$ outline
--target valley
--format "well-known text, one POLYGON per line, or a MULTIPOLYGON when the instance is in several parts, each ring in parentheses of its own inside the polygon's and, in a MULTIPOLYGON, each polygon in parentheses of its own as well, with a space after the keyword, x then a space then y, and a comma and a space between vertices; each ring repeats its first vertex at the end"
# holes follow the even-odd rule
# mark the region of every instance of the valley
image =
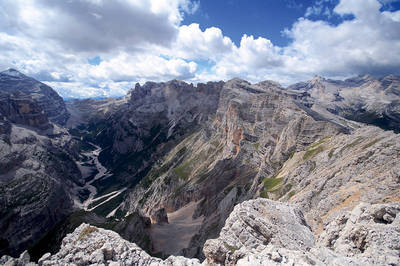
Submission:
MULTIPOLYGON (((303 251, 310 260, 321 262, 336 258, 343 263, 351 261, 379 264, 383 262, 373 247, 379 246, 387 231, 398 227, 400 188, 400 168, 399 107, 400 77, 392 75, 380 78, 362 76, 342 81, 327 80, 320 77, 286 87, 270 80, 254 84, 237 78, 227 81, 190 84, 175 79, 169 82, 137 84, 122 99, 74 100, 49 108, 51 101, 40 83, 22 74, 7 74, 0 74, 1 85, 28 84, 35 87, 35 97, 46 100, 37 101, 31 97, 31 90, 16 86, 15 92, 1 91, 1 139, 0 203, 4 206, 0 226, 4 233, 0 237, 0 253, 16 257, 27 249, 35 261, 66 261, 73 258, 83 264, 96 261, 95 254, 65 256, 74 248, 65 244, 79 242, 89 250, 96 250, 104 260, 118 261, 136 259, 162 263, 183 261, 194 265, 201 262, 234 264, 243 259, 250 261, 297 260, 303 251), (115 241, 132 253, 130 258, 107 246, 108 241, 115 241), (356 224, 348 224, 348 217, 357 220, 356 224), (372 239, 372 232, 380 236, 372 239), (84 242, 87 237, 92 243, 84 242)), ((389 245, 382 245, 381 251, 397 262, 398 250, 395 238, 389 238, 389 245)))
POLYGON ((97 195, 97 188, 92 184, 98 180, 102 179, 102 180, 106 179, 112 175, 99 161, 98 157, 102 149, 102 148, 92 143, 88 143, 96 149, 85 153, 80 156, 85 159, 82 161, 78 161, 77 163, 82 175, 84 182, 84 186, 75 188, 77 190, 76 194, 79 194, 78 190, 82 191, 83 190, 89 191, 88 197, 82 203, 78 196, 74 199, 74 203, 77 207, 86 211, 92 211, 101 205, 107 202, 116 197, 126 190, 125 188, 102 195, 97 195))

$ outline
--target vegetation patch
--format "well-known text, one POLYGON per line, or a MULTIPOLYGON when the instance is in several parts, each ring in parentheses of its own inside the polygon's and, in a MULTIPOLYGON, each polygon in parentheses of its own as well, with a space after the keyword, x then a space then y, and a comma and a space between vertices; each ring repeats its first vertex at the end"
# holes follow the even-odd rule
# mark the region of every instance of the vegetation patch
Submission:
POLYGON ((217 148, 220 144, 219 140, 215 140, 211 142, 212 145, 217 148))
POLYGON ((268 199, 269 197, 268 196, 268 192, 264 190, 264 192, 263 190, 260 194, 260 197, 268 199))
POLYGON ((311 162, 310 173, 314 171, 316 167, 316 162, 313 161, 311 162))
POLYGON ((224 245, 226 249, 227 249, 232 253, 233 253, 239 249, 238 247, 230 245, 224 242, 224 245))
POLYGON ((290 191, 289 194, 289 199, 295 195, 295 191, 290 191))
POLYGON ((83 239, 87 236, 93 232, 97 232, 99 230, 95 227, 89 226, 85 228, 81 231, 81 232, 77 240, 78 241, 82 240, 83 239))
POLYGON ((181 165, 173 169, 173 173, 178 177, 183 180, 187 180, 191 172, 192 172, 192 168, 190 166, 190 161, 188 161, 181 164, 181 165))
POLYGON ((264 178, 263 181, 264 187, 264 191, 268 192, 272 192, 276 191, 276 186, 278 186, 283 180, 283 178, 264 178))
POLYGON ((292 159, 295 153, 296 152, 292 151, 289 156, 289 159, 292 159))
POLYGON ((343 147, 341 151, 343 151, 349 148, 351 148, 359 144, 363 141, 364 137, 360 137, 360 136, 356 138, 356 140, 351 143, 346 145, 346 146, 343 147))
POLYGON ((181 193, 184 188, 188 183, 189 182, 187 182, 183 184, 176 189, 175 188, 174 195, 173 197, 175 198, 181 193))
POLYGON ((254 147, 258 152, 259 148, 260 142, 259 144, 258 142, 253 144, 254 147))
POLYGON ((164 174, 169 170, 173 163, 174 162, 171 161, 164 163, 161 167, 157 168, 158 167, 153 167, 142 181, 140 182, 143 187, 147 189, 148 188, 149 188, 152 183, 159 177, 164 174))
POLYGON ((364 146, 363 145, 363 149, 366 149, 374 145, 378 142, 382 140, 384 138, 378 138, 370 142, 364 146))
POLYGON ((306 152, 303 156, 303 160, 307 160, 315 156, 319 153, 323 151, 324 150, 322 146, 319 146, 315 148, 312 148, 306 151, 306 152))
POLYGON ((333 155, 336 149, 337 148, 332 148, 334 149, 331 149, 328 155, 329 158, 332 158, 333 155))
POLYGON ((100 216, 106 217, 110 212, 119 206, 124 199, 127 192, 128 191, 124 191, 124 192, 104 203, 97 207, 93 210, 94 213, 100 216))
POLYGON ((292 187, 292 184, 289 183, 285 185, 284 189, 285 191, 289 191, 292 187))
POLYGON ((324 138, 315 143, 310 146, 311 149, 315 148, 320 145, 326 142, 326 141, 329 137, 325 138, 324 138))

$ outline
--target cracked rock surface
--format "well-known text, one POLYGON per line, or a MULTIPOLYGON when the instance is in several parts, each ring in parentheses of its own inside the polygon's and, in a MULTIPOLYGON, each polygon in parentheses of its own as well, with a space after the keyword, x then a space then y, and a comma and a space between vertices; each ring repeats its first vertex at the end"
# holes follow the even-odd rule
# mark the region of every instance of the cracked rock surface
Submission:
MULTIPOLYGON (((248 200, 237 205, 227 220, 218 238, 207 240, 203 250, 206 258, 202 263, 197 259, 190 259, 180 256, 171 256, 164 260, 149 255, 135 244, 122 239, 117 233, 85 224, 78 227, 75 231, 64 238, 60 251, 53 255, 47 253, 38 261, 39 265, 373 265, 398 265, 400 261, 400 203, 376 204, 361 203, 352 211, 347 212, 326 226, 327 230, 316 239, 311 229, 307 224, 302 213, 296 206, 265 199, 248 200)), ((29 255, 25 252, 18 258, 2 256, 0 263, 10 265, 21 265, 29 263, 29 255)))

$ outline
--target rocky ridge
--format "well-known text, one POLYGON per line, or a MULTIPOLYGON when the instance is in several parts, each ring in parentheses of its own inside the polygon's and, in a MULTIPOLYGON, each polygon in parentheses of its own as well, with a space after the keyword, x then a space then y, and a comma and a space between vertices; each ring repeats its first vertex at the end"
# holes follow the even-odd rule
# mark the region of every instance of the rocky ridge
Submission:
POLYGON ((390 75, 380 78, 376 78, 369 75, 365 75, 343 80, 345 81, 325 79, 317 76, 310 81, 298 83, 288 87, 287 89, 302 94, 302 101, 312 105, 312 109, 320 113, 326 112, 352 120, 375 125, 385 129, 390 129, 399 132, 400 122, 400 77, 395 75, 390 75))
MULTIPOLYGON (((394 265, 400 263, 399 249, 400 203, 382 204, 360 204, 352 211, 347 212, 340 218, 331 223, 329 233, 317 241, 301 212, 295 205, 263 199, 247 201, 237 205, 227 220, 217 239, 209 239, 204 246, 204 252, 206 259, 200 264, 203 265, 341 265, 390 264, 394 265), (333 236, 336 241, 333 248, 324 241, 333 236)), ((186 258, 179 256, 171 256, 164 260, 150 256, 135 244, 122 239, 117 233, 88 225, 83 223, 75 231, 64 238, 60 251, 53 255, 47 253, 38 261, 39 265, 58 265, 62 264, 79 265, 200 265, 199 260, 186 258)), ((5 264, 29 263, 29 257, 28 253, 23 253, 17 260, 8 256, 3 256, 0 261, 5 264)))

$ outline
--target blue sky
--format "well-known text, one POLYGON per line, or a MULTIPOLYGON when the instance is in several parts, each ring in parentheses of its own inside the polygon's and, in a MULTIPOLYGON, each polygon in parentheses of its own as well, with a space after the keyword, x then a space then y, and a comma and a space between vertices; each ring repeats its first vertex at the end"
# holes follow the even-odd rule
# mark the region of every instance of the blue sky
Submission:
POLYGON ((199 23, 203 30, 209 27, 217 27, 223 30, 223 33, 228 36, 237 44, 239 44, 243 34, 252 35, 256 37, 262 36, 267 38, 277 45, 286 46, 290 39, 282 35, 282 31, 286 28, 290 28, 293 23, 300 17, 304 15, 307 7, 313 4, 313 0, 305 1, 264 0, 255 0, 251 1, 241 0, 217 1, 201 0, 199 11, 193 14, 185 16, 183 24, 199 23))
MULTIPOLYGON (((183 21, 183 24, 199 23, 201 29, 205 29, 209 27, 217 27, 223 30, 224 35, 228 36, 237 44, 239 44, 243 34, 265 37, 269 39, 276 45, 283 46, 287 46, 292 40, 283 34, 284 28, 290 28, 300 17, 304 17, 309 7, 318 6, 319 1, 322 8, 321 13, 312 13, 307 17, 311 20, 323 20, 335 25, 345 20, 349 20, 354 17, 350 15, 343 17, 332 12, 333 8, 339 3, 339 0, 325 1, 303 0, 230 0, 224 1, 206 0, 202 0, 198 12, 186 15, 183 21), (329 10, 329 15, 324 13, 326 9, 329 10)), ((383 6, 381 10, 388 10, 395 11, 400 9, 400 1, 382 1, 383 6)))
POLYGON ((342 79, 356 75, 370 74, 378 76, 400 73, 400 0, 249 0, 212 1, 208 0, 120 0, 116 1, 96 0, 75 0, 63 1, 41 0, 26 1, 22 0, 1 0, 0 8, 0 69, 15 68, 50 85, 64 97, 82 97, 123 96, 136 82, 159 81, 179 79, 194 83, 215 80, 225 80, 238 77, 254 82, 270 79, 285 85, 310 79, 316 75, 332 78, 342 79))

